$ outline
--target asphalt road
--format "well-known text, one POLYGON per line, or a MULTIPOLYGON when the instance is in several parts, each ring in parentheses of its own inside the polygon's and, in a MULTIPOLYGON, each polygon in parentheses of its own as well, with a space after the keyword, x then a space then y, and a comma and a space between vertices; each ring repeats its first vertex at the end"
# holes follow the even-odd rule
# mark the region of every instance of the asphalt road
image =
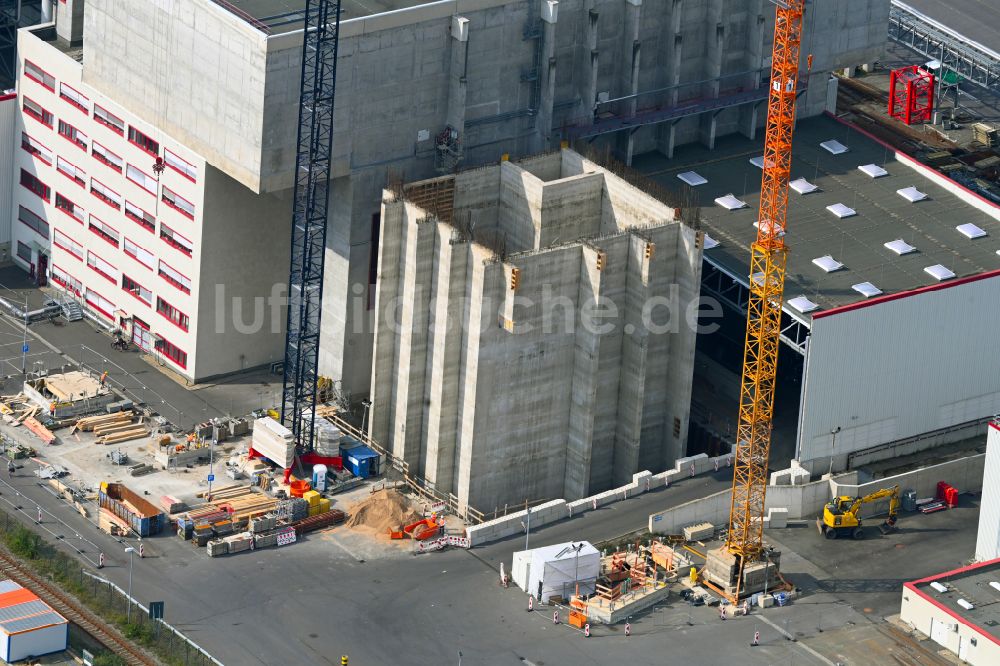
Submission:
MULTIPOLYGON (((58 323, 40 322, 30 325, 26 331, 29 351, 25 365, 28 372, 43 369, 54 369, 68 363, 82 363, 96 373, 109 372, 108 381, 134 401, 146 404, 184 430, 212 418, 228 415, 240 416, 263 406, 273 406, 280 397, 280 376, 270 375, 263 371, 246 372, 228 377, 220 383, 188 387, 164 372, 133 346, 126 353, 112 349, 110 336, 88 320, 68 322, 59 317, 58 323)), ((4 392, 16 392, 21 381, 23 325, 11 317, 0 315, 0 378, 4 379, 4 392)), ((40 307, 45 295, 28 281, 23 271, 15 267, 0 268, 0 296, 15 303, 23 303, 26 296, 31 309, 40 307)))
POLYGON ((956 32, 995 51, 1000 52, 1000 8, 995 0, 903 0, 906 4, 921 13, 947 26, 956 32))
MULTIPOLYGON (((133 595, 142 602, 166 601, 166 618, 226 664, 335 664, 343 653, 351 656, 351 664, 456 664, 460 650, 465 664, 661 664, 666 653, 684 663, 708 664, 737 659, 746 664, 824 664, 797 643, 786 641, 773 627, 752 619, 719 623, 715 610, 691 608, 676 599, 634 620, 632 637, 625 639, 620 627, 596 627, 590 640, 565 625, 552 625, 550 612, 527 613, 522 592, 498 587, 496 568, 524 543, 516 538, 469 551, 457 549, 419 556, 395 554, 358 560, 358 537, 341 527, 286 548, 251 552, 215 559, 170 535, 144 540, 149 557, 134 561, 133 595), (762 632, 762 646, 751 649, 748 643, 755 629, 762 632)), ((37 503, 47 509, 41 526, 92 559, 103 549, 108 564, 100 573, 125 587, 128 581, 128 560, 122 543, 112 540, 58 501, 25 468, 12 481, 0 480, 0 495, 23 507, 20 517, 32 525, 37 503)), ((598 540, 640 527, 648 510, 693 499, 726 486, 725 479, 692 479, 663 490, 540 529, 532 535, 532 546, 572 539, 598 540)), ((2 501, 0 507, 11 512, 13 502, 2 501)))

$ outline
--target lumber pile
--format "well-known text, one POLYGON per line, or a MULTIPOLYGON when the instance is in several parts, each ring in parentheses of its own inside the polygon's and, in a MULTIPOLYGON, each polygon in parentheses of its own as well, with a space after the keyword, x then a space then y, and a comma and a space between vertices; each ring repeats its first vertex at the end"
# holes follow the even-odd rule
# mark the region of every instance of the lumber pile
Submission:
POLYGON ((134 426, 132 428, 117 432, 104 435, 97 438, 96 443, 108 445, 111 444, 116 444, 124 442, 149 436, 150 432, 145 426, 134 426))
POLYGON ((75 429, 83 431, 92 431, 118 425, 124 425, 132 423, 133 413, 131 410, 127 410, 110 414, 99 415, 81 418, 76 422, 75 429))
POLYGON ((41 439, 45 444, 49 445, 55 442, 56 436, 41 423, 31 415, 24 420, 24 424, 26 428, 41 439))
POLYGON ((92 431, 97 438, 95 443, 107 445, 120 443, 149 436, 149 429, 140 423, 133 423, 134 416, 132 410, 124 410, 117 413, 92 416, 79 419, 74 426, 71 432, 79 431, 92 431))

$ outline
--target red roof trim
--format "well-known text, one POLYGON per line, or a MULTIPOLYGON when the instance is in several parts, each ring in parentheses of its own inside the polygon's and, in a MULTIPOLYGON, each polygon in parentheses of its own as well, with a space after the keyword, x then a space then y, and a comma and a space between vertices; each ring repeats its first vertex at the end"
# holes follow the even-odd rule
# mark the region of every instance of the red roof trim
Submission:
POLYGON ((990 422, 990 426, 999 431, 1000 431, 1000 423, 996 422, 990 422))
POLYGON ((14 99, 17 97, 17 93, 12 93, 8 94, 0 95, 0 102, 7 101, 14 99))
POLYGON ((975 623, 961 616, 954 610, 946 606, 918 588, 917 585, 936 581, 956 575, 965 573, 985 567, 1000 565, 1000 558, 995 559, 970 565, 910 582, 904 583, 904 588, 913 592, 959 622, 974 630, 998 645, 1000 645, 1000 639, 990 633, 985 631, 975 623))
POLYGON ((813 313, 813 320, 833 315, 864 308, 883 303, 921 294, 950 288, 985 279, 1000 277, 1000 268, 992 271, 957 279, 949 280, 943 282, 896 293, 877 297, 866 300, 813 313))

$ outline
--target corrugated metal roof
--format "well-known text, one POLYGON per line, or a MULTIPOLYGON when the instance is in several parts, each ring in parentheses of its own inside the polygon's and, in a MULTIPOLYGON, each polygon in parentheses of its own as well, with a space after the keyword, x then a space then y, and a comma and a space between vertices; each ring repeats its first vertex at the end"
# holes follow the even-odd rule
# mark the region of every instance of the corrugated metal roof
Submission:
POLYGON ((49 611, 41 614, 5 622, 0 622, 0 630, 9 634, 15 634, 42 628, 48 626, 67 623, 66 619, 59 614, 53 611, 49 611))
POLYGON ((11 580, 2 580, 0 583, 0 594, 1 594, 19 589, 21 589, 21 586, 15 582, 11 580))
POLYGON ((4 608, 0 608, 0 624, 13 620, 23 618, 27 616, 45 612, 51 610, 49 606, 44 602, 40 600, 35 600, 22 603, 4 608))

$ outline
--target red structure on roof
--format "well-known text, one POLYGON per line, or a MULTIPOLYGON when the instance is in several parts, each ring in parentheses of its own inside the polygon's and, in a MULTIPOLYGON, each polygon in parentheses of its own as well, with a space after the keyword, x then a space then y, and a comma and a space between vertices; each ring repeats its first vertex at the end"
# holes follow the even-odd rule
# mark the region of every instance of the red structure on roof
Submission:
POLYGON ((935 78, 933 74, 916 65, 895 69, 891 72, 890 83, 889 107, 888 112, 891 117, 901 120, 908 125, 921 122, 928 122, 931 118, 934 101, 934 88, 935 78))

